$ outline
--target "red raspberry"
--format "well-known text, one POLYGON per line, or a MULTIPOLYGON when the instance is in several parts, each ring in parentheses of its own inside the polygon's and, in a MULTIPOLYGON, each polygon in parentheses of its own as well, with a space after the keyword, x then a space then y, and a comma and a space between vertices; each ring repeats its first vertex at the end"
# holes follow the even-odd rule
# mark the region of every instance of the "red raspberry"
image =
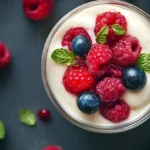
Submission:
POLYGON ((0 42, 0 68, 4 68, 5 67, 10 63, 11 59, 11 55, 9 51, 5 45, 3 44, 5 43, 0 42))
POLYGON ((109 27, 109 32, 107 37, 108 41, 109 39, 113 40, 117 40, 121 37, 117 35, 116 35, 112 29, 112 26, 111 25, 115 24, 119 24, 121 26, 126 30, 127 30, 127 22, 125 17, 118 12, 106 12, 97 16, 96 21, 95 29, 94 30, 96 35, 99 32, 103 26, 108 25, 109 27))
POLYGON ((63 77, 63 82, 65 89, 69 92, 73 94, 78 94, 89 89, 94 82, 94 78, 92 76, 88 71, 88 69, 86 65, 84 64, 77 64, 79 65, 75 65, 68 67, 63 77))
POLYGON ((29 18, 32 20, 37 21, 42 20, 48 17, 50 13, 51 13, 54 6, 54 0, 23 0, 23 8, 25 13, 28 17, 29 18))
POLYGON ((107 75, 111 77, 121 78, 123 73, 122 70, 123 72, 122 68, 119 67, 111 64, 107 72, 107 75))
POLYGON ((51 114, 49 110, 45 108, 43 108, 39 110, 38 113, 38 117, 42 120, 49 120, 51 116, 51 114))
POLYGON ((62 150, 62 148, 58 146, 54 145, 50 145, 45 147, 41 150, 62 150))
POLYGON ((62 42, 62 46, 68 46, 68 47, 70 51, 72 49, 71 44, 71 43, 75 36, 76 37, 78 35, 82 35, 88 38, 92 45, 92 43, 91 39, 85 28, 81 27, 74 27, 76 28, 72 28, 67 31, 63 38, 62 42))
POLYGON ((88 67, 89 67, 89 72, 94 75, 97 76, 101 76, 105 74, 109 67, 112 56, 112 53, 108 46, 104 44, 100 44, 96 43, 98 44, 94 44, 88 54, 86 58, 86 62, 88 67))
POLYGON ((106 103, 102 102, 100 106, 100 112, 103 117, 113 122, 120 122, 128 118, 130 113, 130 108, 125 102, 121 100, 118 100, 112 103, 106 103))
POLYGON ((95 92, 96 94, 96 87, 99 82, 105 77, 103 76, 99 77, 95 76, 93 76, 94 78, 94 82, 90 87, 88 90, 92 92, 95 92))
POLYGON ((86 61, 86 57, 77 57, 76 55, 77 63, 78 64, 84 63, 85 65, 86 61))
POLYGON ((94 83, 89 87, 89 89, 88 90, 92 92, 95 92, 96 90, 96 85, 98 84, 94 83))
POLYGON ((96 88, 96 92, 99 96, 101 100, 101 101, 108 102, 116 101, 125 91, 125 89, 124 85, 123 85, 121 80, 117 78, 113 78, 107 77, 105 78, 97 84, 96 88))
POLYGON ((113 54, 112 62, 113 64, 118 65, 122 67, 126 67, 131 66, 135 64, 139 56, 141 51, 141 47, 137 38, 135 37, 133 37, 128 35, 123 37, 120 40, 114 44, 114 46, 112 46, 112 56, 113 54))

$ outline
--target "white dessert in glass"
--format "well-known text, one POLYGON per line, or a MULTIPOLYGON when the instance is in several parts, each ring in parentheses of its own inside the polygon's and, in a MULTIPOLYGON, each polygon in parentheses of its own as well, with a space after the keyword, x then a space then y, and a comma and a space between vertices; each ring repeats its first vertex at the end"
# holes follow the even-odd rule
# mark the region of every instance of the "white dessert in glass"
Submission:
POLYGON ((126 91, 123 98, 129 106, 130 106, 131 110, 129 118, 124 121, 120 123, 113 123, 107 120, 101 116, 98 112, 92 115, 87 115, 83 113, 77 108, 76 101, 76 96, 71 94, 66 91, 62 83, 62 78, 67 67, 62 65, 57 64, 51 59, 51 55, 54 50, 62 47, 61 42, 67 30, 73 27, 83 27, 87 30, 94 44, 95 42, 95 36, 94 32, 95 20, 98 14, 106 12, 115 10, 115 11, 119 12, 126 17, 128 24, 128 34, 137 37, 142 47, 142 52, 146 53, 150 53, 149 45, 150 45, 150 19, 148 15, 138 8, 130 4, 124 2, 114 1, 95 1, 86 4, 75 9, 69 13, 58 22, 51 32, 46 42, 43 53, 42 62, 42 75, 44 84, 49 97, 58 110, 63 116, 76 125, 83 128, 91 131, 107 133, 120 132, 128 130, 137 126, 146 120, 150 117, 150 74, 146 73, 147 77, 147 81, 145 86, 142 90, 138 92, 134 92, 126 91))

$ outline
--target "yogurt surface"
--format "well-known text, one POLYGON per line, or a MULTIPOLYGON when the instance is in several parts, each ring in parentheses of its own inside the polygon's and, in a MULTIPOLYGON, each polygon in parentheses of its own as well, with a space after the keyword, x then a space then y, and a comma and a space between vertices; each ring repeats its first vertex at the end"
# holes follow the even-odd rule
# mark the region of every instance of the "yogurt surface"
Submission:
MULTIPOLYGON (((50 44, 47 56, 46 69, 48 83, 56 99, 63 109, 73 118, 83 123, 86 123, 90 125, 103 127, 105 126, 112 127, 116 125, 116 123, 113 123, 105 119, 101 116, 99 112, 95 113, 97 114, 89 115, 84 114, 77 108, 76 101, 76 96, 71 94, 66 91, 62 83, 62 78, 65 71, 67 67, 56 63, 51 59, 51 55, 54 50, 62 47, 61 42, 66 31, 73 27, 84 27, 88 32, 94 44, 95 42, 95 33, 94 35, 95 20, 97 15, 106 12, 111 11, 115 11, 119 12, 126 17, 128 24, 128 34, 137 37, 142 47, 142 53, 150 53, 150 23, 143 17, 139 14, 134 11, 124 7, 125 6, 110 4, 103 4, 98 6, 94 6, 85 9, 79 12, 74 15, 64 23, 60 27, 55 34, 50 44)), ((144 113, 150 109, 150 74, 146 73, 147 77, 147 82, 145 86, 141 91, 137 92, 131 92, 127 90, 122 97, 130 107, 131 111, 130 115, 128 119, 118 124, 132 121, 141 117, 144 113)))

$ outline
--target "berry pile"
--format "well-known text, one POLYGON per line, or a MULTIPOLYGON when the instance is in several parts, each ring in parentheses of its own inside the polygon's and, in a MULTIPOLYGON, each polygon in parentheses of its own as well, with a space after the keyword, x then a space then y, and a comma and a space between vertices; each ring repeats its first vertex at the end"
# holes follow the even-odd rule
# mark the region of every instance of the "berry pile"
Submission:
POLYGON ((105 12, 105 13, 98 15, 96 19, 94 31, 96 35, 96 41, 93 45, 91 39, 86 29, 82 27, 77 27, 69 29, 64 36, 61 43, 64 48, 56 49, 52 54, 51 58, 57 63, 69 65, 64 74, 63 79, 63 84, 65 88, 69 93, 77 95, 77 107, 84 113, 89 114, 93 114, 99 111, 104 118, 113 122, 120 122, 128 118, 130 114, 130 108, 121 97, 125 92, 127 90, 134 91, 138 91, 142 89, 145 85, 146 81, 146 75, 144 71, 134 66, 139 58, 142 48, 137 38, 127 34, 127 21, 125 17, 119 12, 105 12), (64 49, 67 45, 68 49, 64 49))

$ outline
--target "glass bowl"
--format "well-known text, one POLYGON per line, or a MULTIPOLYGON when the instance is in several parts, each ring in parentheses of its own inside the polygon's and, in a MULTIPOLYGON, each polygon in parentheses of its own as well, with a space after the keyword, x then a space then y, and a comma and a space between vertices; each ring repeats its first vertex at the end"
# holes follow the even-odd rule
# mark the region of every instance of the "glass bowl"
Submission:
POLYGON ((57 31, 65 21, 72 17, 75 14, 87 8, 89 8, 92 6, 107 4, 116 5, 127 8, 141 15, 149 22, 150 22, 150 18, 149 15, 142 10, 135 6, 128 3, 122 1, 112 0, 102 0, 98 1, 93 1, 80 6, 74 9, 64 16, 54 27, 50 33, 48 37, 44 46, 42 57, 41 68, 42 73, 42 77, 45 89, 47 93, 50 100, 59 112, 62 115, 68 120, 75 125, 86 130, 98 133, 114 133, 123 132, 129 130, 138 126, 150 118, 150 109, 149 109, 137 119, 135 119, 129 122, 125 122, 123 123, 117 124, 111 127, 105 126, 107 127, 103 126, 104 127, 89 124, 75 118, 68 113, 67 113, 56 99, 49 85, 47 78, 46 66, 48 50, 49 50, 49 47, 54 36, 57 31))

